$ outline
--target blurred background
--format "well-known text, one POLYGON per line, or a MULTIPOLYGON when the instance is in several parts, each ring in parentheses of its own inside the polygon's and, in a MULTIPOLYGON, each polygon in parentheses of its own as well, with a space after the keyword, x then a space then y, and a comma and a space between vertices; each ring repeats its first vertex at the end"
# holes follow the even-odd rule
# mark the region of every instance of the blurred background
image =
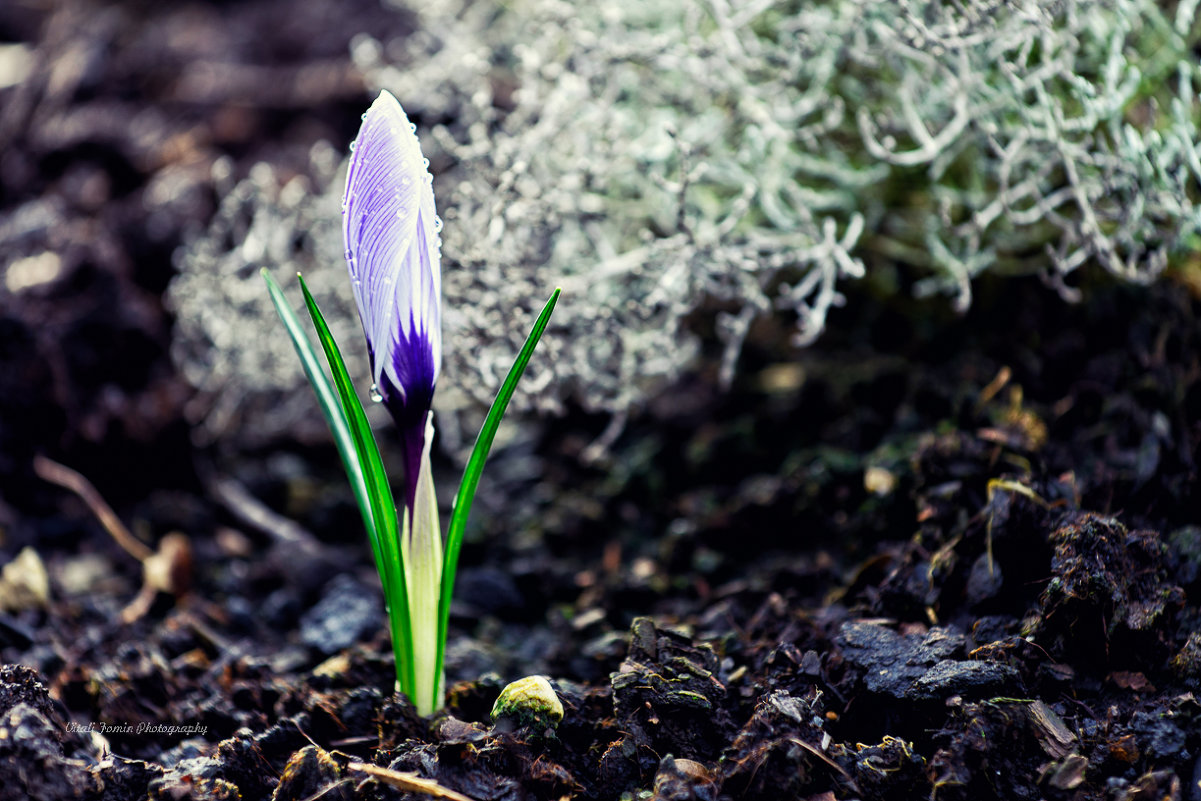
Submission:
POLYGON ((709 2, 575 4, 563 2, 103 2, 8 0, 0 14, 0 548, 75 538, 97 526, 86 508, 32 473, 36 453, 73 467, 151 540, 173 528, 204 532, 248 507, 220 491, 234 480, 248 502, 302 521, 322 538, 363 543, 323 422, 256 273, 267 266, 286 284, 298 269, 311 281, 358 376, 367 373, 342 262, 338 206, 349 143, 377 90, 392 90, 416 123, 434 178, 443 230, 447 360, 436 403, 442 488, 448 493, 485 409, 542 302, 556 284, 566 291, 506 425, 481 498, 483 528, 551 537, 597 556, 611 537, 656 554, 649 538, 704 536, 680 557, 693 566, 722 563, 731 531, 770 548, 851 530, 877 538, 915 513, 904 491, 913 435, 943 419, 973 426, 1022 407, 1004 392, 989 409, 971 404, 1002 375, 1057 433, 1120 418, 1141 433, 1114 433, 1111 448, 1130 464, 1130 486, 1148 487, 1165 452, 1185 465, 1194 456, 1196 389, 1182 343, 1161 360, 1174 377, 1153 380, 1145 409, 1108 409, 1104 391, 1151 369, 1137 359, 1090 362, 1092 350, 1138 341, 1155 353, 1154 319, 1188 321, 1201 283, 1198 137, 1201 37, 1193 3, 1011 3, 709 2), (1092 394, 1080 402, 1072 383, 1098 375, 1092 394))

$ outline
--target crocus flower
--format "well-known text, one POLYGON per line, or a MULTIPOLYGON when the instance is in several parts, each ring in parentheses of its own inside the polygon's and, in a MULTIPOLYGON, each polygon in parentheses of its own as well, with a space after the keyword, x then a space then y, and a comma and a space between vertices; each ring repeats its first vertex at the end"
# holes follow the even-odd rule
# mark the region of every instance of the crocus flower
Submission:
POLYGON ((439 234, 441 223, 436 214, 428 161, 423 158, 415 130, 395 97, 384 90, 366 113, 350 161, 343 203, 345 254, 372 365, 374 397, 382 400, 399 426, 406 453, 409 489, 406 505, 412 507, 433 394, 441 363, 441 291, 439 234))
POLYGON ((455 571, 476 488, 503 414, 549 320, 561 290, 556 288, 543 308, 489 410, 466 465, 452 509, 446 544, 442 540, 430 461, 433 428, 431 405, 441 360, 439 228, 427 161, 423 158, 413 126, 394 97, 383 91, 366 114, 351 157, 343 203, 345 254, 371 361, 373 399, 384 402, 399 426, 407 468, 405 501, 399 512, 373 434, 336 342, 303 279, 297 276, 330 372, 324 372, 309 338, 277 282, 265 268, 262 272, 272 301, 290 337, 327 420, 362 515, 384 591, 396 662, 397 690, 409 696, 421 715, 433 713, 443 703, 443 668, 455 571))
POLYGON ((406 495, 399 536, 414 635, 415 661, 430 660, 430 664, 416 664, 417 677, 429 677, 413 699, 419 709, 430 709, 441 696, 441 677, 433 675, 442 564, 442 540, 429 459, 433 430, 430 408, 441 362, 440 222, 436 213, 428 162, 422 155, 415 131, 397 100, 384 90, 365 114, 350 162, 343 204, 345 254, 373 370, 372 396, 383 401, 399 427, 406 464, 406 495))

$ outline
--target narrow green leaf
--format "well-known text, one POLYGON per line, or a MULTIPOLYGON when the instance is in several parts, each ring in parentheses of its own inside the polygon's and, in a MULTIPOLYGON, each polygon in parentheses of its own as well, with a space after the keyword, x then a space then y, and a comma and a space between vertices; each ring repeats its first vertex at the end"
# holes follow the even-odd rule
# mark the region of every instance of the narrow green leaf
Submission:
POLYGON ((261 273, 267 284, 272 302, 289 335, 302 364, 305 374, 313 388, 337 447, 370 538, 375 542, 378 538, 368 493, 366 478, 349 428, 349 424, 329 379, 317 358, 314 350, 297 317, 291 308, 279 285, 267 269, 263 268, 261 273))
POLYGON ((349 433, 362 468, 378 540, 377 568, 380 575, 389 609, 397 673, 402 689, 413 700, 415 682, 410 610, 405 576, 400 557, 396 508, 391 489, 374 436, 336 343, 316 303, 302 277, 298 276, 307 307, 326 355, 348 424, 349 433))
POLYGON ((544 306, 489 410, 466 466, 451 514, 444 558, 439 604, 438 658, 436 664, 437 676, 442 674, 449 620, 449 611, 458 559, 467 522, 483 468, 502 418, 537 344, 549 322, 550 317, 561 293, 561 288, 556 288, 544 306))

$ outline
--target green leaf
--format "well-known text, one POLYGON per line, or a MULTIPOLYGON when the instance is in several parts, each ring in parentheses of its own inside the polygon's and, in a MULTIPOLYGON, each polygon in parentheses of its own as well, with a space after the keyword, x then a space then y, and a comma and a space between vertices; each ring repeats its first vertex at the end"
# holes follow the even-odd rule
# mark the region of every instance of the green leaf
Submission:
POLYGON ((396 508, 391 489, 374 436, 334 339, 302 276, 298 276, 307 307, 326 355, 348 424, 348 430, 364 476, 377 539, 373 546, 389 612, 398 679, 402 690, 414 700, 415 677, 413 671, 411 622, 406 580, 400 557, 396 508))
POLYGON ((260 272, 267 284, 271 299, 301 361, 305 374, 313 388, 332 435, 348 476, 366 528, 373 543, 378 539, 367 488, 367 483, 345 414, 329 379, 317 358, 314 350, 297 317, 291 308, 279 285, 267 269, 263 268, 260 272))
POLYGON ((489 410, 466 466, 452 510, 444 555, 439 607, 438 657, 436 664, 437 676, 442 674, 449 620, 449 611, 458 559, 470 511, 483 468, 502 418, 537 344, 549 322, 550 317, 561 293, 561 288, 556 288, 544 306, 489 410))

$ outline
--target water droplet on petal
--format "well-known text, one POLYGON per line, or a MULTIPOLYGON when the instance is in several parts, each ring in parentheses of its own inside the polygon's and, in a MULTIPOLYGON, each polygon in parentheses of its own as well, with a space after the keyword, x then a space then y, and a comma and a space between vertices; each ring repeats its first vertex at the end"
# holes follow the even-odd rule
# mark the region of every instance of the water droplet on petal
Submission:
POLYGON ((417 131, 417 125, 414 123, 410 122, 410 126, 411 132, 415 134, 417 131))
POLYGON ((439 216, 435 215, 434 220, 434 228, 435 232, 440 232, 443 227, 443 222, 439 216))
POLYGON ((357 140, 351 141, 351 142, 349 146, 350 152, 354 152, 357 140))
POLYGON ((383 396, 377 385, 373 383, 371 386, 369 394, 372 401, 376 403, 379 403, 383 401, 383 396))
POLYGON ((366 120, 368 115, 367 114, 365 111, 363 114, 362 112, 361 118, 362 120, 366 120))
POLYGON ((430 163, 428 158, 423 158, 423 166, 428 169, 430 163))

